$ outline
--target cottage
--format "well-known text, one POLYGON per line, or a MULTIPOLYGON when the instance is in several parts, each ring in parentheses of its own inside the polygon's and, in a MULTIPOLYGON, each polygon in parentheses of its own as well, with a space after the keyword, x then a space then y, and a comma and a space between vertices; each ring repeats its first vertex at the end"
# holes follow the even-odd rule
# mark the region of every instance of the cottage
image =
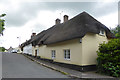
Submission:
POLYGON ((96 54, 96 52, 100 43, 105 42, 103 41, 107 42, 109 39, 114 38, 114 36, 107 27, 95 19, 87 13, 85 12, 83 12, 81 13, 69 20, 67 15, 64 16, 64 22, 62 23, 61 24, 59 19, 56 19, 55 25, 48 29, 43 31, 35 36, 36 37, 29 39, 31 40, 25 43, 32 44, 32 55, 34 56, 38 56, 42 59, 53 61, 53 63, 59 64, 63 66, 75 69, 82 71, 87 71, 95 69, 96 65, 97 52, 96 54))
POLYGON ((31 37, 32 38, 28 40, 29 41, 25 40, 27 41, 22 44, 21 45, 21 50, 22 50, 24 54, 32 55, 33 49, 33 47, 31 43, 31 40, 32 39, 36 36, 36 33, 32 33, 31 37))

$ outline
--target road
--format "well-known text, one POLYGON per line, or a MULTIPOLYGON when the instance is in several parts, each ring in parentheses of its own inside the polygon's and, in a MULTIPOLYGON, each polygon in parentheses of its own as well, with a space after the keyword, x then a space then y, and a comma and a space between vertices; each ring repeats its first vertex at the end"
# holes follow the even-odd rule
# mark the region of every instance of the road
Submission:
POLYGON ((3 53, 2 56, 2 78, 68 78, 67 76, 62 74, 58 72, 45 67, 32 61, 24 56, 20 54, 10 53, 3 53))

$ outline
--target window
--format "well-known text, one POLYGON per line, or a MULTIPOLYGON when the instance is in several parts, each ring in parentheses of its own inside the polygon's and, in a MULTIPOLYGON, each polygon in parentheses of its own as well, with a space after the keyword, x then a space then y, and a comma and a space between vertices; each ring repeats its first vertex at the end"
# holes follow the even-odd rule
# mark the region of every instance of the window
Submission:
POLYGON ((66 50, 64 50, 64 57, 66 60, 70 60, 70 50, 68 49, 66 50))
POLYGON ((80 43, 82 43, 82 38, 80 38, 80 43))
POLYGON ((37 55, 39 55, 39 49, 35 49, 37 50, 37 55))
POLYGON ((100 30, 100 34, 99 32, 100 35, 104 35, 104 30, 100 30))
POLYGON ((56 56, 56 51, 54 50, 51 51, 52 58, 53 60, 56 56))

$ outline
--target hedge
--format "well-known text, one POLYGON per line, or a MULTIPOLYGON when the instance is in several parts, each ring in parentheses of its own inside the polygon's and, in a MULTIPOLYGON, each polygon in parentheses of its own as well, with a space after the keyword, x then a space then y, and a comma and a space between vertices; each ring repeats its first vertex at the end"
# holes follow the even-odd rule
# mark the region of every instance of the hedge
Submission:
POLYGON ((99 48, 97 52, 98 57, 97 58, 97 72, 105 74, 116 77, 120 77, 120 39, 112 39, 106 43, 105 42, 99 45, 99 48))

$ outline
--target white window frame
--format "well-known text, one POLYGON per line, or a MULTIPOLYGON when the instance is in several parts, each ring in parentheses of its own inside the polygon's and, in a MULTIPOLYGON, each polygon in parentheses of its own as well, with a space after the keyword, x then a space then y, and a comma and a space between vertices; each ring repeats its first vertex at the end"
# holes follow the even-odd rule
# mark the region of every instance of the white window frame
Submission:
POLYGON ((55 50, 51 50, 51 58, 54 59, 55 59, 56 55, 56 51, 55 50))
POLYGON ((104 30, 100 30, 99 36, 100 35, 104 35, 105 31, 104 30))
POLYGON ((64 59, 66 60, 70 60, 70 49, 64 49, 64 59))
POLYGON ((39 49, 35 49, 37 50, 37 57, 39 54, 39 49))

